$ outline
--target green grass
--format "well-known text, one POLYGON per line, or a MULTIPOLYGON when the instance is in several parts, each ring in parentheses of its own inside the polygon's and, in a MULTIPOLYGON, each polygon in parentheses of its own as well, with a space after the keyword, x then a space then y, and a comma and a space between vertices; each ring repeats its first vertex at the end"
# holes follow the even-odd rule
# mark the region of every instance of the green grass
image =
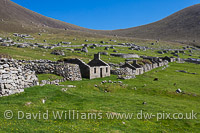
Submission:
POLYGON ((39 82, 40 81, 44 80, 48 80, 52 81, 58 79, 63 79, 63 77, 52 74, 39 74, 37 75, 38 77, 39 82))
POLYGON ((51 50, 42 49, 36 48, 37 49, 25 48, 10 47, 6 47, 0 46, 0 53, 2 54, 6 54, 11 56, 12 58, 17 59, 34 60, 39 59, 43 59, 55 61, 63 57, 60 56, 57 56, 49 53, 51 53, 51 50))
MULTIPOLYGON (((118 113, 132 113, 136 114, 142 110, 147 113, 161 113, 164 111, 168 113, 188 113, 192 111, 198 112, 200 108, 199 98, 200 94, 200 65, 186 63, 182 64, 174 63, 170 63, 167 69, 158 68, 139 76, 135 79, 127 80, 118 80, 116 76, 112 75, 111 77, 89 80, 84 78, 82 81, 67 81, 60 84, 65 85, 75 85, 77 88, 70 88, 65 92, 61 91, 62 88, 66 88, 66 86, 62 87, 50 85, 26 88, 24 93, 9 96, 0 98, 0 132, 7 132, 85 132, 166 132, 198 132, 199 130, 200 120, 162 120, 158 121, 154 118, 149 120, 126 119, 120 120, 115 119, 111 120, 106 119, 105 113, 109 112, 118 113), (54 111, 61 111, 76 110, 83 113, 92 113, 99 112, 103 113, 103 120, 72 120, 66 119, 58 120, 54 120, 51 114, 48 120, 38 119, 26 120, 28 119, 18 120, 17 117, 17 111, 23 111, 29 113, 47 112, 45 110, 54 111), (12 120, 6 120, 4 117, 4 110, 13 110, 14 116, 12 120), (109 84, 111 83, 101 84, 102 80, 123 81, 123 85, 122 86, 118 83, 109 84), (186 73, 176 72, 176 70, 184 70, 191 73, 198 73, 194 75, 186 73), (175 91, 179 88, 184 91, 184 94, 177 94, 175 91), (41 99, 47 99, 46 103, 42 104, 41 99), (143 106, 142 102, 147 102, 147 104, 143 106), (152 81, 156 78, 160 79, 157 81, 152 81), (31 102, 31 105, 26 104, 31 102)), ((183 44, 161 41, 155 45, 150 44, 155 40, 144 40, 125 38, 110 37, 95 38, 87 36, 84 37, 80 36, 61 34, 43 34, 40 36, 36 34, 31 34, 35 39, 34 41, 30 40, 26 40, 26 42, 36 43, 37 42, 42 43, 45 39, 48 43, 55 44, 62 41, 70 41, 74 45, 96 43, 100 43, 100 41, 109 41, 110 39, 114 39, 118 41, 118 43, 110 42, 111 45, 127 42, 136 43, 137 45, 146 46, 153 48, 182 48, 183 44), (85 38, 89 40, 89 42, 84 42, 85 38), (72 40, 77 37, 77 41, 72 40)), ((89 52, 87 53, 81 53, 68 51, 62 48, 57 48, 65 51, 66 56, 59 56, 50 54, 53 50, 10 47, 4 47, 0 46, 0 54, 7 54, 16 59, 24 59, 29 60, 42 59, 46 59, 54 61, 64 58, 79 58, 86 62, 86 63, 93 59, 93 54, 104 51, 104 48, 98 47, 95 49, 88 48, 89 52)), ((137 51, 128 50, 128 48, 115 47, 118 53, 130 53, 149 56, 172 56, 169 53, 161 55, 157 53, 157 50, 137 51)), ((101 59, 108 63, 117 63, 124 62, 125 59, 102 54, 101 59)), ((44 80, 53 80, 63 78, 58 76, 50 74, 38 74, 39 81, 44 80)), ((191 57, 187 50, 185 54, 179 54, 181 58, 199 58, 200 53, 196 50, 191 57)), ((9 37, 15 40, 20 39, 9 34, 0 36, 9 37)), ((108 49, 108 54, 114 53, 112 49, 108 49)), ((24 40, 19 41, 24 43, 24 40)))
MULTIPOLYGON (((161 41, 157 43, 153 40, 143 40, 126 38, 108 37, 97 38, 93 37, 86 37, 70 35, 62 34, 49 34, 43 33, 41 36, 37 34, 32 34, 30 35, 36 39, 34 40, 25 40, 18 38, 20 37, 15 37, 14 38, 12 34, 0 34, 0 36, 5 37, 9 37, 15 41, 18 39, 22 40, 20 42, 40 43, 44 43, 43 40, 47 40, 47 42, 45 43, 52 44, 56 44, 62 41, 68 42, 72 42, 72 45, 91 44, 100 44, 100 40, 101 41, 109 42, 109 45, 118 45, 118 43, 134 43, 141 46, 146 46, 152 48, 173 49, 179 49, 186 45, 177 43, 161 41), (117 43, 109 41, 111 40, 109 39, 113 39, 117 40, 117 43), (85 38, 89 40, 89 42, 84 42, 85 38), (154 44, 156 45, 151 45, 152 42, 156 43, 154 44), (77 40, 73 40, 75 37, 77 40)), ((64 58, 79 58, 85 61, 85 62, 89 62, 89 60, 93 59, 93 54, 100 52, 108 52, 108 54, 114 53, 112 48, 107 51, 103 49, 105 48, 103 47, 98 47, 94 49, 88 48, 89 52, 90 53, 85 53, 73 52, 65 50, 65 48, 54 48, 57 49, 64 50, 66 54, 66 56, 60 56, 49 54, 54 50, 35 48, 36 49, 28 48, 6 47, 4 47, 0 46, 0 54, 7 54, 16 59, 24 59, 29 60, 42 59, 46 59, 55 61, 64 58)), ((173 56, 169 53, 165 54, 162 55, 157 53, 159 51, 157 50, 152 50, 142 51, 130 50, 126 47, 115 47, 115 51, 116 50, 120 53, 130 53, 147 56, 161 57, 168 56, 173 56)), ((126 60, 125 59, 117 57, 107 56, 102 55, 102 59, 108 63, 118 63, 123 62, 126 60)), ((185 54, 179 54, 180 58, 199 58, 200 52, 195 50, 191 57, 189 54, 190 54, 187 50, 185 54)))
MULTIPOLYGON (((198 132, 199 130, 200 120, 162 120, 158 121, 154 118, 150 120, 130 120, 126 119, 120 120, 115 119, 111 120, 106 119, 100 120, 68 120, 70 119, 54 120, 51 114, 49 120, 25 120, 27 119, 17 120, 17 111, 32 112, 30 113, 46 112, 46 110, 53 111, 61 111, 76 110, 83 113, 91 112, 100 112, 104 113, 108 112, 123 113, 137 113, 141 111, 148 113, 161 113, 164 111, 170 113, 174 113, 178 112, 183 113, 191 112, 193 110, 197 113, 200 109, 199 97, 200 95, 200 85, 199 81, 200 77, 200 65, 184 63, 184 64, 171 63, 167 69, 163 70, 160 68, 156 69, 139 76, 135 79, 127 80, 118 80, 116 76, 91 80, 85 79, 82 81, 67 81, 61 84, 66 85, 75 85, 77 88, 69 88, 66 92, 62 92, 60 87, 51 85, 47 85, 42 87, 37 86, 25 89, 24 93, 14 95, 0 98, 0 130, 3 132, 48 132, 46 131, 55 132, 198 132), (6 120, 3 116, 5 110, 11 110, 14 112, 14 116, 12 120, 6 120), (129 84, 121 87, 119 83, 111 84, 107 83, 103 85, 99 84, 104 80, 123 81, 123 84, 129 84), (189 72, 195 72, 198 74, 195 75, 178 72, 175 70, 185 70, 189 72), (179 88, 185 92, 185 94, 178 94, 174 91, 179 88), (46 103, 42 104, 41 99, 47 99, 46 103), (32 104, 28 106, 24 105, 28 102, 32 102, 32 104), (157 77, 159 81, 152 81, 157 77), (147 104, 143 106, 142 102, 147 102, 147 104), (110 91, 107 93, 104 92, 105 89, 110 91), (175 82, 178 86, 173 86, 175 82), (98 88, 94 86, 98 84, 98 88), (134 90, 135 86, 138 90, 134 90), (192 95, 196 93, 196 97, 192 95)), ((48 75, 39 75, 40 79, 44 79, 48 75)), ((104 114, 102 118, 106 118, 104 114)))

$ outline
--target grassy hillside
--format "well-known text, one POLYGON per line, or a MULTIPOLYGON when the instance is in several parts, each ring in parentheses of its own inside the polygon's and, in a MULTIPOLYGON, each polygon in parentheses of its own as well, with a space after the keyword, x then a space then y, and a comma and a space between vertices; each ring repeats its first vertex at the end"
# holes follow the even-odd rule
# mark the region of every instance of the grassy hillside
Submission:
POLYGON ((114 75, 109 78, 89 80, 84 79, 83 81, 73 82, 68 81, 61 84, 66 85, 76 85, 76 88, 70 88, 65 92, 61 91, 62 87, 52 86, 34 87, 25 89, 25 92, 20 94, 0 98, 0 121, 0 128, 1 132, 43 132, 47 131, 54 132, 135 132, 198 132, 200 120, 158 120, 154 118, 147 120, 143 119, 139 120, 135 119, 124 119, 120 120, 116 119, 111 120, 107 119, 106 113, 139 113, 141 110, 146 113, 153 113, 153 114, 166 112, 169 113, 188 113, 192 111, 198 112, 200 108, 199 102, 200 90, 198 89, 200 85, 199 82, 200 66, 193 64, 180 64, 172 63, 167 69, 163 70, 159 68, 139 76, 135 79, 123 81, 123 87, 118 84, 110 84, 100 85, 101 81, 106 80, 118 81, 114 75), (103 113, 103 119, 99 120, 91 119, 82 120, 56 119, 55 120, 51 112, 48 120, 38 119, 26 120, 28 119, 17 120, 17 111, 23 111, 26 113, 37 113, 39 112, 44 113, 48 110, 49 112, 56 111, 62 111, 75 110, 84 113, 95 113, 99 112, 103 113), (12 120, 6 120, 3 115, 5 110, 12 110, 14 115, 12 120), (178 72, 174 72, 177 70, 185 70, 198 73, 197 75, 186 74, 178 72), (175 91, 177 88, 181 88, 185 94, 176 94, 175 91), (41 100, 45 98, 47 103, 42 104, 41 100), (159 81, 153 81, 154 78, 159 78, 159 81), (178 86, 173 86, 175 82, 178 86), (98 84, 98 88, 94 86, 98 84), (104 92, 105 88, 108 92, 104 92), (143 102, 147 102, 144 106, 143 102))
POLYGON ((0 30, 4 30, 8 32, 11 31, 16 32, 20 32, 17 30, 22 30, 31 31, 31 28, 56 28, 60 29, 79 30, 88 30, 84 28, 83 28, 67 23, 50 18, 44 16, 32 11, 25 8, 9 0, 1 0, 0 3, 0 15, 1 21, 0 25, 1 25, 0 30), (3 27, 7 27, 6 29, 3 27))
MULTIPOLYGON (((92 37, 86 36, 84 37, 71 35, 61 34, 48 34, 44 33, 41 35, 36 34, 32 34, 30 35, 36 39, 34 40, 24 40, 19 37, 15 37, 11 34, 3 34, 0 36, 5 37, 9 37, 13 40, 20 43, 44 43, 44 41, 44 40, 48 40, 45 43, 52 44, 56 44, 62 42, 62 41, 67 42, 72 42, 71 46, 72 45, 91 44, 112 45, 118 45, 118 43, 134 43, 140 46, 145 46, 151 48, 155 48, 152 50, 148 49, 147 51, 143 51, 129 50, 128 47, 115 47, 115 49, 113 49, 105 50, 105 47, 97 47, 94 49, 88 47, 88 53, 85 53, 77 51, 73 52, 65 49, 67 48, 55 48, 55 49, 59 49, 65 51, 65 56, 59 56, 50 54, 54 49, 44 49, 38 48, 32 49, 31 47, 27 48, 17 48, 16 46, 8 47, 0 46, 0 54, 6 54, 16 59, 24 59, 28 60, 41 59, 46 59, 55 61, 64 58, 78 58, 82 59, 86 62, 89 62, 89 60, 93 59, 93 55, 96 53, 101 52, 106 52, 109 54, 107 55, 102 55, 101 58, 105 61, 109 63, 118 63, 123 62, 126 60, 125 59, 117 57, 113 57, 109 55, 116 52, 112 52, 115 50, 119 53, 129 53, 142 55, 147 56, 156 56, 161 57, 168 56, 172 56, 169 51, 169 53, 161 54, 158 53, 159 49, 182 49, 183 46, 187 46, 179 43, 174 43, 162 41, 156 43, 154 40, 149 40, 131 39, 127 38, 111 37, 92 37), (101 41, 108 42, 108 44, 102 44, 100 43, 101 41), (109 39, 113 39, 117 40, 117 42, 113 42, 109 39), (151 45, 151 43, 155 43, 155 45, 151 45), (85 40, 89 40, 86 43, 85 40), (73 39, 76 38, 76 40, 73 39), (16 40, 21 40, 19 41, 16 40)), ((191 52, 190 54, 188 50, 183 54, 181 53, 179 54, 180 58, 199 58, 200 52, 198 51, 193 51, 192 56, 190 56, 191 52)), ((78 48, 83 48, 81 47, 75 47, 78 48)))
POLYGON ((192 45, 200 46, 200 42, 199 38, 200 34, 200 25, 199 27, 200 16, 199 12, 200 6, 199 4, 189 7, 169 16, 169 17, 163 19, 157 22, 142 26, 132 28, 109 31, 101 30, 96 30, 88 29, 71 24, 50 18, 44 16, 32 11, 25 8, 9 0, 0 0, 0 32, 9 32, 32 33, 36 33, 40 32, 45 33, 65 33, 69 34, 73 33, 84 36, 90 35, 91 36, 100 36, 104 35, 111 36, 115 36, 117 35, 123 37, 135 38, 148 39, 158 40, 159 39, 169 41, 183 42, 192 45))
MULTIPOLYGON (((156 115, 164 112, 169 113, 184 113, 198 112, 200 108, 199 98, 200 94, 200 85, 199 81, 200 77, 200 65, 187 63, 176 63, 170 63, 166 69, 158 68, 130 80, 118 80, 117 76, 111 75, 111 77, 96 79, 92 80, 84 79, 81 81, 68 81, 61 83, 62 86, 47 85, 43 86, 37 86, 25 89, 25 92, 5 97, 0 97, 0 132, 111 132, 109 133, 127 132, 198 132, 200 123, 198 114, 198 119, 189 120, 185 119, 180 120, 170 119, 157 120, 156 116, 149 119, 141 118, 143 119, 130 119, 126 118, 118 119, 108 119, 107 115, 115 115, 118 113, 133 113, 134 117, 142 111, 146 114, 147 113, 156 115), (69 115, 67 112, 67 118, 55 119, 52 113, 58 111, 61 113, 70 110, 74 110, 84 114, 94 114, 102 113, 102 119, 68 119, 69 115), (13 113, 13 119, 5 119, 5 111, 10 109, 13 113), (29 114, 25 114, 24 118, 18 120, 17 116, 19 111, 26 113, 31 113, 31 119, 29 114), (48 110, 49 114, 49 119, 39 118, 39 114, 43 115, 48 110), (117 81, 113 83, 100 84, 105 80, 117 81), (179 94, 175 92, 179 88, 184 92, 179 94), (189 72, 185 73, 177 72, 177 70, 183 70, 189 72), (73 89, 66 85, 72 85, 77 86, 73 89), (159 81, 153 81, 156 77, 159 81), (43 104, 43 99, 47 101, 43 104), (197 73, 195 74, 189 74, 189 73, 197 73)), ((0 46, 0 54, 6 54, 16 59, 34 60, 37 59, 46 59, 54 61, 66 58, 79 58, 87 62, 92 59, 94 54, 100 52, 107 52, 109 55, 102 55, 100 58, 108 63, 117 63, 124 62, 126 59, 110 56, 115 50, 119 53, 130 53, 149 56, 172 56, 170 53, 162 54, 157 53, 161 49, 182 49, 182 47, 187 45, 181 43, 175 42, 149 40, 107 36, 101 35, 91 34, 84 32, 68 31, 59 34, 45 33, 40 34, 36 33, 29 34, 36 40, 26 40, 19 37, 15 37, 10 33, 1 32, 0 37, 4 38, 8 37, 19 43, 41 43, 56 44, 62 41, 67 42, 72 42, 72 45, 91 44, 97 44, 106 45, 100 43, 101 41, 108 42, 108 45, 118 45, 118 43, 133 43, 139 46, 145 46, 151 48, 146 51, 129 50, 128 47, 116 47, 113 49, 105 50, 105 47, 97 47, 94 49, 88 47, 88 53, 85 53, 77 51, 73 52, 63 48, 54 48, 65 51, 65 56, 60 56, 49 54, 55 49, 46 49, 27 47, 29 48, 18 48, 15 46, 8 47, 0 46), (111 40, 117 40, 117 42, 109 41, 111 40)), ((178 55, 182 58, 199 58, 200 51, 194 50, 191 56, 188 48, 183 55, 182 52, 178 55)), ((42 74, 38 75, 39 80, 53 80, 62 78, 62 77, 50 74, 42 74)), ((21 113, 19 116, 22 117, 21 113)))

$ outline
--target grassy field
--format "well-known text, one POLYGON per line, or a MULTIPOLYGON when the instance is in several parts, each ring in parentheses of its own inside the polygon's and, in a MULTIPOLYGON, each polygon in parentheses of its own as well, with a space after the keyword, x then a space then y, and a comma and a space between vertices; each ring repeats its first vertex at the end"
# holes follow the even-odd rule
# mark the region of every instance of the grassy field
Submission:
MULTIPOLYGON (((127 132, 198 132, 200 123, 200 114, 197 119, 189 120, 184 119, 180 120, 170 119, 157 120, 158 117, 153 117, 148 119, 144 118, 147 113, 155 115, 169 113, 189 113, 193 111, 198 113, 200 109, 199 97, 200 95, 200 65, 185 63, 170 63, 167 69, 158 68, 139 76, 135 79, 127 80, 118 80, 116 76, 91 80, 85 79, 81 81, 67 81, 60 84, 64 86, 49 85, 26 88, 24 93, 9 96, 0 98, 0 131, 3 132, 64 132, 108 132, 112 133, 127 132), (134 114, 132 118, 127 118, 117 119, 117 113, 134 114), (13 113, 13 119, 6 119, 4 115, 5 110, 11 110, 13 113), (79 119, 69 119, 69 110, 75 110, 75 116, 79 115, 79 119), (66 118, 64 117, 55 119, 53 112, 66 113, 66 118), (22 111, 26 114, 19 121, 18 116, 18 111, 22 111), (143 118, 139 119, 136 117, 142 110, 144 114, 143 118), (105 80, 117 81, 113 83, 100 84, 105 80), (48 112, 49 119, 45 119, 41 116, 48 112), (95 119, 88 116, 90 114, 100 115, 95 119), (184 92, 179 94, 175 92, 179 88, 184 92), (177 70, 183 70, 189 72, 185 73, 177 72, 177 70), (82 114, 86 114, 86 119, 81 119, 82 114), (114 116, 114 119, 107 118, 110 114, 114 116), (73 85, 77 87, 70 88, 66 85, 73 85), (46 100, 45 104, 41 103, 44 98, 46 100), (31 119, 28 119, 30 115, 25 113, 31 113, 31 119), (158 77, 158 81, 153 80, 158 77), (32 116, 38 114, 35 118, 32 116), (189 74, 189 73, 197 73, 195 74, 189 74), (121 81, 124 83, 117 83, 121 81)), ((116 48, 105 51, 103 47, 97 47, 94 49, 88 48, 89 53, 76 52, 72 52, 62 48, 57 48, 65 51, 65 56, 60 56, 49 54, 54 50, 35 48, 36 49, 28 48, 6 47, 0 46, 0 54, 7 54, 16 59, 34 60, 37 59, 46 59, 54 61, 65 58, 79 58, 88 63, 93 58, 93 54, 100 52, 107 52, 110 54, 115 50, 119 53, 130 53, 149 56, 171 56, 170 53, 159 55, 157 50, 137 51, 126 48, 114 47, 116 48)), ((77 36, 74 42, 74 35, 65 35, 41 34, 43 35, 31 34, 37 40, 25 40, 28 42, 35 43, 37 42, 42 43, 44 39, 49 43, 55 44, 63 41, 67 42, 70 41, 74 45, 97 43, 101 41, 107 41, 112 45, 125 42, 134 43, 141 46, 147 46, 153 48, 181 48, 185 46, 178 43, 167 42, 161 41, 157 43, 152 40, 144 40, 121 38, 113 38, 105 37, 99 38, 85 37, 85 38, 77 36), (110 38, 119 41, 116 43, 110 42, 110 38), (150 45, 153 41, 156 45, 150 45), (87 43, 83 40, 89 39, 87 43)), ((117 63, 124 62, 125 59, 102 54, 101 58, 108 63, 117 63)), ((61 77, 50 74, 38 74, 39 81, 44 80, 51 80, 60 79, 61 77)), ((194 51, 193 55, 189 56, 190 53, 187 50, 185 54, 178 54, 182 58, 199 58, 200 52, 194 51)), ((16 41, 19 38, 11 36, 13 34, 6 34, 1 37, 9 37, 16 41)), ((24 43, 24 40, 19 41, 24 43)), ((19 114, 21 118, 22 114, 19 114)))
MULTIPOLYGON (((139 76, 135 79, 127 80, 123 80, 123 85, 116 83, 108 83, 101 85, 101 81, 106 80, 119 81, 115 75, 108 78, 90 80, 84 79, 81 81, 72 82, 68 81, 61 83, 64 85, 75 85, 75 88, 69 88, 65 93, 61 90, 63 87, 47 85, 42 87, 38 86, 25 89, 24 93, 14 95, 0 98, 0 128, 1 132, 43 132, 47 131, 54 132, 135 132, 198 132, 199 130, 200 120, 161 120, 157 121, 157 118, 147 119, 112 119, 114 120, 107 119, 106 113, 131 113, 138 114, 141 110, 145 113, 153 113, 153 114, 166 112, 169 113, 189 113, 193 110, 197 113, 200 109, 199 97, 200 95, 200 85, 199 81, 200 77, 200 65, 184 63, 185 64, 171 63, 167 69, 163 70, 159 68, 139 76), (70 110, 78 111, 81 113, 102 113, 102 119, 88 119, 84 120, 78 119, 65 119, 63 116, 62 119, 54 119, 54 118, 51 112, 56 111, 68 111, 70 110), (17 116, 18 111, 22 111, 25 113, 44 113, 48 110, 49 112, 49 120, 39 119, 33 120, 35 119, 28 120, 24 118, 18 121, 17 116), (12 110, 14 114, 12 120, 6 120, 4 117, 4 110, 12 110), (175 70, 185 70, 189 72, 196 72, 196 75, 177 72, 175 70), (184 94, 178 94, 174 91, 179 88, 184 91, 184 94), (46 99, 46 103, 42 104, 42 99, 46 99), (152 81, 157 77, 159 81, 152 81), (175 82, 177 86, 173 86, 175 82), (146 105, 142 103, 146 101, 146 105)), ((40 75, 41 79, 49 78, 49 75, 40 75)))
MULTIPOLYGON (((24 59, 28 60, 41 59, 46 59, 55 61, 64 58, 79 58, 85 61, 85 62, 89 62, 89 60, 93 59, 93 54, 100 52, 106 52, 110 55, 103 55, 102 58, 105 61, 109 63, 118 63, 123 62, 126 60, 122 58, 118 58, 110 56, 111 53, 116 53, 112 50, 116 50, 119 53, 129 53, 142 55, 147 56, 161 57, 168 56, 172 56, 169 51, 169 53, 161 54, 158 53, 159 50, 151 50, 143 51, 129 50, 128 47, 115 47, 115 49, 113 49, 105 50, 105 47, 97 47, 94 49, 88 48, 89 53, 76 52, 72 52, 65 49, 67 48, 54 48, 57 49, 64 50, 66 55, 64 56, 60 56, 49 54, 54 50, 35 48, 36 49, 30 48, 18 48, 14 46, 15 47, 6 47, 0 46, 0 54, 7 54, 16 59, 24 59)), ((109 42, 109 45, 118 45, 118 43, 132 43, 136 44, 140 46, 145 46, 150 48, 169 49, 181 49, 185 45, 177 43, 161 41, 156 43, 155 40, 144 40, 125 38, 111 37, 113 38, 105 37, 100 38, 86 37, 80 37, 82 36, 74 37, 73 35, 57 34, 44 34, 40 35, 36 34, 32 34, 30 35, 36 39, 34 40, 24 40, 19 38, 20 37, 15 37, 14 38, 12 34, 0 34, 1 37, 9 37, 15 41, 19 39, 21 43, 27 41, 25 42, 36 43, 44 43, 43 40, 47 40, 47 42, 45 43, 52 44, 56 44, 62 41, 67 42, 72 42, 72 45, 91 44, 100 44, 101 41, 108 42, 109 42), (113 42, 109 40, 112 39, 117 40, 117 42, 113 42), (89 40, 89 42, 84 42, 85 38, 89 40), (151 45, 151 43, 155 43, 155 45, 151 45), (75 38, 78 40, 73 40, 75 38)), ((191 52, 190 54, 188 50, 183 54, 181 53, 179 54, 180 58, 199 58, 200 52, 198 51, 193 51, 192 56, 190 56, 191 52)), ((80 48, 82 47, 78 47, 76 48, 80 48)))

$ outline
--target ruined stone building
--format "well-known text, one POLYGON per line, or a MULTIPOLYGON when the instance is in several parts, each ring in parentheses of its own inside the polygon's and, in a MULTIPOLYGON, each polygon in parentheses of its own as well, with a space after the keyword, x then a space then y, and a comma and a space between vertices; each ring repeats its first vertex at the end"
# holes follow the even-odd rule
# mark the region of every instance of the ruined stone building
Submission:
POLYGON ((169 62, 173 62, 176 61, 176 58, 172 57, 165 56, 165 57, 161 59, 166 60, 169 62))
POLYGON ((169 62, 167 60, 163 60, 163 58, 155 57, 144 57, 144 56, 141 58, 145 59, 150 60, 152 64, 152 68, 162 67, 163 66, 167 64, 169 62), (167 61, 167 62, 166 63, 166 61, 167 61))
POLYGON ((22 60, 16 60, 12 59, 0 58, 0 96, 7 96, 12 94, 19 93, 24 91, 24 88, 33 87, 31 86, 39 85, 38 80, 36 74, 55 74, 61 76, 66 80, 74 81, 78 81, 82 80, 81 74, 80 72, 79 65, 73 64, 64 63, 60 62, 56 62, 45 60, 28 61, 22 60))
MULTIPOLYGON (((132 63, 128 62, 124 62, 126 63, 120 67, 122 68, 120 69, 123 73, 123 69, 127 68, 132 70, 130 71, 129 69, 129 73, 133 75, 140 75, 153 69, 159 67, 161 67, 168 64, 168 61, 158 57, 147 57, 145 56, 141 58, 151 61, 149 62, 142 62, 144 63, 139 65, 137 62, 137 60, 132 60, 132 63)), ((112 70, 112 73, 116 75, 114 70, 113 72, 112 70)), ((118 73, 121 73, 119 72, 115 71, 118 73)))
POLYGON ((95 54, 94 57, 94 59, 87 64, 90 66, 90 79, 97 78, 107 77, 110 76, 110 66, 106 63, 100 59, 100 54, 95 54))
POLYGON ((64 62, 66 63, 70 63, 77 64, 79 65, 82 77, 85 78, 91 79, 98 78, 106 77, 110 76, 110 66, 105 62, 100 59, 100 54, 94 54, 94 59, 87 64, 81 60, 79 59, 65 59, 64 62))
POLYGON ((137 60, 135 60, 131 63, 126 62, 123 66, 120 67, 123 68, 127 67, 131 69, 135 72, 135 75, 139 75, 144 73, 143 67, 137 64, 137 60))
POLYGON ((147 72, 153 69, 152 66, 152 64, 149 64, 147 63, 143 65, 143 68, 144 72, 147 72))

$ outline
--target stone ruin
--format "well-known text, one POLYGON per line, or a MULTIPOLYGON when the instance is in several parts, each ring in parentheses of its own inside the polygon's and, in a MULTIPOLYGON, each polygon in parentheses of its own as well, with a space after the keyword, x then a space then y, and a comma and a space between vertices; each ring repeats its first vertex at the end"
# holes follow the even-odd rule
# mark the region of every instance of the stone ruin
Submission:
POLYGON ((82 77, 85 78, 93 79, 97 78, 108 77, 110 76, 110 67, 107 63, 100 59, 100 54, 98 53, 99 54, 94 54, 94 59, 92 60, 87 64, 81 60, 79 59, 65 59, 64 62, 66 63, 70 63, 79 65, 82 77))
POLYGON ((118 79, 131 79, 136 78, 135 75, 135 71, 134 71, 131 69, 127 67, 123 68, 118 68, 114 70, 111 70, 111 74, 116 75, 118 75, 118 79))
POLYGON ((78 65, 61 62, 55 62, 47 60, 37 60, 33 61, 17 60, 12 59, 0 58, 0 96, 7 96, 12 94, 19 93, 24 91, 24 88, 33 87, 31 86, 39 85, 38 80, 36 74, 54 74, 63 77, 62 81, 70 80, 71 81, 77 81, 82 80, 80 69, 78 65))
POLYGON ((26 66, 23 66, 27 69, 29 69, 36 72, 36 74, 54 74, 60 76, 61 76, 66 80, 74 81, 78 81, 82 80, 81 74, 80 71, 79 65, 66 63, 62 62, 46 60, 41 60, 29 61, 21 60, 21 62, 26 66))
POLYGON ((19 93, 24 91, 24 88, 26 88, 37 85, 38 83, 38 79, 36 75, 35 76, 35 72, 28 69, 25 69, 23 65, 15 60, 11 59, 0 59, 0 96, 7 96, 12 94, 19 93))
MULTIPOLYGON (((162 58, 156 57, 149 57, 141 56, 141 58, 143 58, 142 62, 138 62, 138 61, 134 59, 126 60, 126 62, 125 63, 120 65, 121 66, 116 66, 119 68, 115 68, 115 65, 111 70, 111 74, 118 75, 118 78, 123 79, 128 79, 135 78, 135 75, 140 75, 151 70, 155 68, 160 67, 167 66, 168 64, 168 62, 172 62, 176 61, 174 60, 175 58, 166 57, 162 58)), ((167 67, 163 67, 165 68, 167 67)))

